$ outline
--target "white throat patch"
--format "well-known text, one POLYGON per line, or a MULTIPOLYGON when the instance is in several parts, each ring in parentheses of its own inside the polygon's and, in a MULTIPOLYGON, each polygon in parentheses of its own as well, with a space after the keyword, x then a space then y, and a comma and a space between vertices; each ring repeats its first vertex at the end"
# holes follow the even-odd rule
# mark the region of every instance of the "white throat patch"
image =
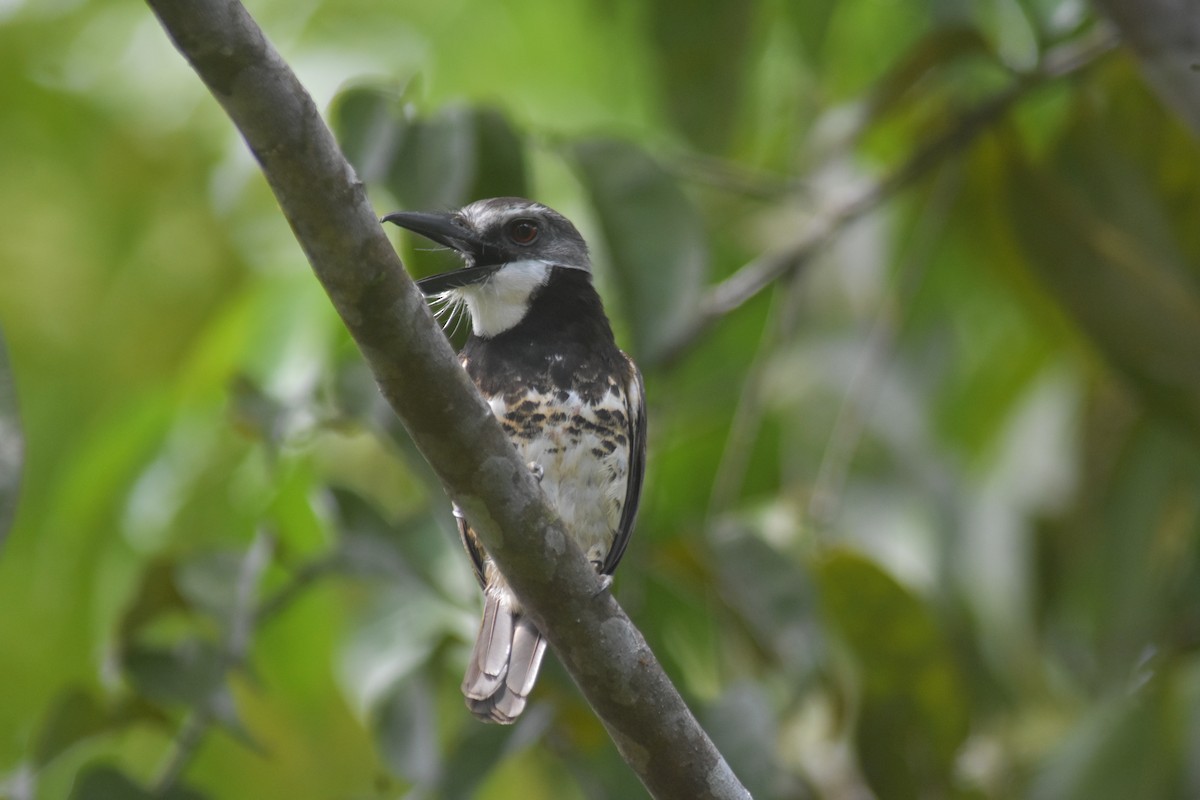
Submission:
POLYGON ((473 330, 477 336, 491 338, 516 326, 527 313, 533 293, 548 281, 555 263, 537 259, 530 259, 508 263, 481 283, 466 286, 453 290, 466 305, 471 317, 473 330))

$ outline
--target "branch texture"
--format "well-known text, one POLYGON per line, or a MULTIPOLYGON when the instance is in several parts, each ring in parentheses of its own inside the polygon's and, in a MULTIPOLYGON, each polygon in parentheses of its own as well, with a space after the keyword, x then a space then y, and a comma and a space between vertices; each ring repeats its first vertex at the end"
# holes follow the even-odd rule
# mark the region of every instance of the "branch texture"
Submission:
POLYGON ((638 631, 608 592, 600 592, 596 572, 569 538, 532 477, 468 379, 384 233, 362 187, 302 85, 237 0, 147 0, 166 31, 241 132, 260 165, 314 271, 367 360, 384 394, 451 496, 466 513, 487 548, 610 733, 620 752, 655 798, 745 798, 749 796, 692 715, 638 631))

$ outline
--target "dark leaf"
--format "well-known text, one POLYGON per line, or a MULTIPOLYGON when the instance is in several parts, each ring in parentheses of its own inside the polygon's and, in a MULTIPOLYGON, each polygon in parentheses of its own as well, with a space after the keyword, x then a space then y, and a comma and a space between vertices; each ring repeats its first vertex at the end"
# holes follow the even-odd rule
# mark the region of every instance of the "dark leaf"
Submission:
POLYGON ((197 639, 187 639, 170 649, 145 646, 135 644, 127 648, 123 657, 123 668, 132 686, 147 699, 162 703, 175 703, 212 711, 219 705, 218 695, 223 691, 227 665, 221 652, 211 644, 197 639))
POLYGON ((142 579, 136 595, 122 616, 120 624, 120 641, 125 642, 131 641, 141 628, 163 614, 189 609, 187 602, 181 593, 176 583, 176 563, 164 557, 152 561, 142 570, 142 579))
POLYGON ((918 91, 931 72, 959 59, 974 56, 993 58, 993 54, 987 41, 976 28, 956 26, 936 28, 916 42, 905 55, 878 83, 871 93, 867 118, 874 121, 889 114, 909 99, 927 100, 918 91))
POLYGON ((802 676, 811 672, 823 646, 818 629, 811 580, 791 559, 748 531, 736 532, 727 528, 714 543, 714 561, 724 595, 739 614, 764 649, 775 654, 794 675, 802 676))
POLYGON ((275 450, 280 444, 289 410, 267 393, 249 377, 241 373, 231 380, 229 395, 229 414, 233 425, 245 436, 260 440, 275 450))
POLYGON ((783 770, 775 755, 779 736, 777 710, 772 700, 760 686, 748 683, 732 685, 703 715, 704 728, 709 731, 718 749, 753 797, 776 798, 803 796, 803 787, 783 770))
POLYGON ((224 550, 196 555, 178 563, 176 567, 175 584, 190 608, 198 609, 226 621, 235 611, 238 601, 237 592, 239 575, 244 554, 233 550, 224 550))
POLYGON ((468 197, 477 175, 477 132, 475 115, 468 106, 445 106, 433 117, 413 120, 402 143, 388 167, 385 182, 388 189, 409 209, 445 210, 463 205, 468 197))
POLYGON ((160 724, 166 721, 162 714, 139 698, 128 697, 116 703, 105 704, 82 688, 74 687, 61 694, 49 710, 38 734, 33 752, 33 765, 42 768, 77 744, 94 736, 119 731, 130 725, 141 722, 160 724))
POLYGON ((80 774, 72 788, 69 800, 205 800, 206 795, 195 789, 181 785, 174 786, 164 792, 154 792, 142 787, 118 768, 108 764, 97 764, 86 768, 80 774))
POLYGON ((154 794, 140 786, 131 778, 114 766, 102 764, 92 766, 81 772, 72 789, 69 800, 154 800, 154 794))
POLYGON ((835 9, 839 0, 810 0, 810 2, 784 3, 781 10, 790 20, 803 47, 809 64, 815 66, 822 61, 827 31, 835 9))
POLYGON ((1196 79, 1200 65, 1200 17, 1193 6, 1173 0, 1099 0, 1098 4, 1114 21, 1140 62, 1147 81, 1163 100, 1192 130, 1194 134, 1200 135, 1200 82, 1196 79))
POLYGON ((1123 800, 1136 797, 1148 800, 1170 800, 1187 796, 1182 789, 1182 766, 1190 756, 1180 750, 1180 711, 1185 705, 1157 680, 1133 696, 1122 696, 1097 705, 1074 726, 1034 780, 1028 796, 1033 800, 1123 800))
POLYGON ((69 690, 59 698, 48 714, 38 738, 34 753, 34 765, 43 766, 77 742, 103 731, 107 727, 108 715, 98 701, 89 693, 77 688, 69 690))
POLYGON ((730 3, 719 0, 701 0, 693 3, 658 2, 649 5, 652 38, 658 62, 662 99, 678 131, 700 148, 714 152, 726 150, 733 133, 741 100, 757 3, 730 3))
POLYGON ((958 748, 966 737, 969 720, 968 698, 962 676, 948 644, 928 608, 921 601, 867 558, 848 551, 835 551, 819 560, 816 567, 823 607, 830 627, 841 637, 857 661, 861 672, 861 709, 856 732, 858 754, 865 777, 878 794, 892 798, 915 798, 949 785, 958 748))
POLYGON ((355 574, 395 579, 420 579, 430 589, 439 590, 439 573, 446 551, 446 542, 433 518, 425 515, 394 524, 385 519, 377 508, 356 493, 343 489, 334 488, 331 493, 336 505, 340 524, 339 556, 341 566, 355 574))
POLYGON ((506 196, 528 197, 529 190, 524 139, 499 108, 477 107, 471 110, 475 122, 477 168, 475 178, 467 200, 506 196))
POLYGON ((396 775, 422 787, 433 787, 441 771, 441 756, 439 752, 436 710, 434 704, 434 688, 430 680, 422 673, 417 673, 410 679, 398 685, 379 702, 374 723, 375 735, 381 758, 396 775))
POLYGON ((362 180, 369 182, 378 182, 383 180, 402 145, 409 130, 411 114, 407 106, 408 86, 397 89, 374 86, 355 86, 342 90, 335 98, 330 109, 331 128, 336 132, 341 149, 362 180))
POLYGON ((610 260, 622 310, 633 331, 636 352, 652 361, 693 318, 708 271, 709 253, 703 219, 673 178, 644 151, 631 142, 598 138, 578 142, 571 151, 580 176, 598 216, 605 248, 610 260))
POLYGON ((1107 360, 1127 378, 1147 404, 1185 425, 1200 442, 1200 293, 1162 248, 1148 247, 1135 231, 1094 211, 1046 172, 1035 170, 1015 156, 1007 189, 1016 237, 1027 254, 1030 269, 1107 360))
POLYGON ((497 765, 505 751, 509 732, 494 725, 472 724, 466 728, 465 733, 447 754, 446 763, 454 765, 453 769, 444 771, 438 790, 438 796, 447 800, 468 800, 477 796, 477 788, 489 772, 497 765))
POLYGON ((15 515, 19 495, 20 479, 24 457, 24 440, 17 409, 17 393, 4 339, 0 333, 0 546, 4 542, 15 515))

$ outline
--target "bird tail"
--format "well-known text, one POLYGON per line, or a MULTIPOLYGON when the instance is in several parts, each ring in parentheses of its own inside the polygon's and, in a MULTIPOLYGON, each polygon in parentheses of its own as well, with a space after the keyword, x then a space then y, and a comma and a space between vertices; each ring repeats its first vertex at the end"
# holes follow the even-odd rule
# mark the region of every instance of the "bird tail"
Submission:
POLYGON ((483 720, 506 724, 512 723, 525 707, 527 697, 535 682, 547 643, 528 617, 513 608, 513 601, 507 592, 487 591, 483 618, 462 685, 467 705, 473 714, 483 720))

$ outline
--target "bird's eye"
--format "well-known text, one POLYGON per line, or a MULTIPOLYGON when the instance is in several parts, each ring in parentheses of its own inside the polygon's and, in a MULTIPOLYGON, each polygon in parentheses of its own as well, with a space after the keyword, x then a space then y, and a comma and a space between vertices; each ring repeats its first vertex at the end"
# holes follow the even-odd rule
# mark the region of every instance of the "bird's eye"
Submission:
POLYGON ((523 218, 514 220, 507 225, 507 234, 511 241, 519 245, 528 245, 533 243, 538 236, 539 230, 537 224, 532 220, 523 218))

